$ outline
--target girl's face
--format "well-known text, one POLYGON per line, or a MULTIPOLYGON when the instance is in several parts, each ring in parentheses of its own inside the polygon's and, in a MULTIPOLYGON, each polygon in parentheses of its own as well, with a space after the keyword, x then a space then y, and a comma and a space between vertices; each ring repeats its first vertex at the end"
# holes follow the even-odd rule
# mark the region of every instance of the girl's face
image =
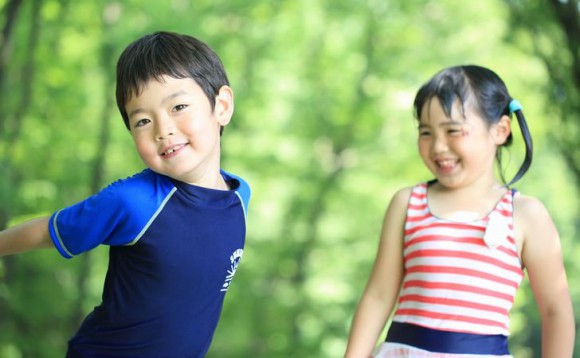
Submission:
POLYGON ((156 172, 187 183, 210 187, 220 186, 221 180, 219 176, 220 156, 220 128, 229 122, 233 109, 233 95, 228 86, 222 87, 216 98, 215 110, 200 86, 191 78, 178 79, 164 75, 160 82, 153 79, 146 83, 140 94, 131 98, 126 105, 131 133, 139 155, 147 166, 156 172))
POLYGON ((463 117, 459 101, 454 104, 450 118, 445 114, 438 98, 434 97, 424 104, 419 122, 418 148, 421 158, 440 184, 448 188, 461 188, 479 182, 495 182, 494 169, 494 164, 497 147, 504 143, 509 133, 509 119, 506 115, 496 124, 489 126, 486 122, 477 112, 472 110, 470 102, 465 103, 465 115, 463 117))

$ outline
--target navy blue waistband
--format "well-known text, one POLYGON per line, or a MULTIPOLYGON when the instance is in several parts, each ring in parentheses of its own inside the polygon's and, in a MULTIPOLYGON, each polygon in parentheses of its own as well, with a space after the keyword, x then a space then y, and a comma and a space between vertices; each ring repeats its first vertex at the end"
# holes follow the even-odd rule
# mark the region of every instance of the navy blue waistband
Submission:
POLYGON ((485 335, 453 332, 436 330, 407 323, 392 322, 386 338, 386 342, 400 343, 428 351, 433 352, 446 353, 469 354, 509 355, 508 344, 508 338, 504 335, 485 335))

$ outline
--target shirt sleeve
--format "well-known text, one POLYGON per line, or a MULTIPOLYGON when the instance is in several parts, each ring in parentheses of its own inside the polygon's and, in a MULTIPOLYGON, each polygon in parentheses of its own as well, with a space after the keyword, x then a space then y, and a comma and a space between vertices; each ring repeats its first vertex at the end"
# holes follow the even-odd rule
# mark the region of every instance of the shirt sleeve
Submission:
POLYGON ((247 212, 251 195, 251 189, 248 183, 242 178, 229 172, 221 171, 227 178, 235 179, 239 184, 237 188, 235 188, 236 193, 241 201, 245 216, 247 212))
POLYGON ((96 194, 78 203, 58 211, 52 214, 49 223, 49 232, 54 245, 62 256, 69 258, 90 250, 101 244, 110 245, 128 245, 137 242, 175 190, 170 181, 150 171, 145 171, 132 177, 114 182, 96 194))

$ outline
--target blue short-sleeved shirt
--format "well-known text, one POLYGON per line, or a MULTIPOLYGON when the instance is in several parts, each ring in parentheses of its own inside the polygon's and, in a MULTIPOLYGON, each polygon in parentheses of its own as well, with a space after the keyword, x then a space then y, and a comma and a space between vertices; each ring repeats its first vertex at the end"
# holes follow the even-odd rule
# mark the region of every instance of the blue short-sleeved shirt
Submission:
POLYGON ((48 227, 53 241, 61 255, 69 258, 103 244, 110 245, 109 264, 104 286, 102 303, 90 313, 69 343, 68 357, 203 357, 208 349, 219 318, 225 294, 234 275, 243 252, 246 231, 245 218, 250 195, 250 188, 243 179, 222 171, 223 176, 233 190, 221 191, 185 184, 147 169, 129 178, 117 181, 88 199, 52 214, 48 227))

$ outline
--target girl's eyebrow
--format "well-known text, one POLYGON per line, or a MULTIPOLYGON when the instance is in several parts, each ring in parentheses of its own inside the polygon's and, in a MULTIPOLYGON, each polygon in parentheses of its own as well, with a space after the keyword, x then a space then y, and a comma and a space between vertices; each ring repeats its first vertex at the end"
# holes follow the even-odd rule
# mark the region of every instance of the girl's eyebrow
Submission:
POLYGON ((450 120, 445 122, 440 123, 440 126, 450 126, 463 125, 464 123, 460 121, 454 120, 450 120))
MULTIPOLYGON (((436 126, 443 127, 450 126, 463 125, 463 122, 458 121, 456 120, 450 119, 446 121, 440 123, 436 126)), ((431 125, 424 123, 420 122, 418 126, 420 128, 432 127, 431 126, 431 125)))

